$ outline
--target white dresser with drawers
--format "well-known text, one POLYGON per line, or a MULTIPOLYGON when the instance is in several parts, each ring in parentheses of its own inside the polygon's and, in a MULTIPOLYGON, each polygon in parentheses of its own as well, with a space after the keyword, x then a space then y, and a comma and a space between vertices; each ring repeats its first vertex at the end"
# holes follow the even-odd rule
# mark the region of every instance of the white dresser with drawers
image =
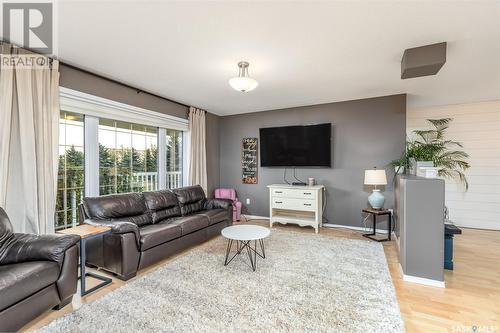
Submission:
POLYGON ((287 223, 297 224, 301 226, 312 226, 317 234, 319 229, 322 224, 323 202, 324 185, 306 186, 299 186, 278 184, 268 185, 270 196, 270 228, 275 223, 289 224, 287 223))

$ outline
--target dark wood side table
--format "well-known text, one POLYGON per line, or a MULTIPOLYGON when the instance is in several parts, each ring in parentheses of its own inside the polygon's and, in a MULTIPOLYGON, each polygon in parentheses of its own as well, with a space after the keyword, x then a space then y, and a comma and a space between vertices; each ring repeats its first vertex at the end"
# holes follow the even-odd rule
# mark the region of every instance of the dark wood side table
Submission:
POLYGON ((86 260, 86 240, 101 236, 105 234, 111 233, 111 228, 102 226, 95 226, 84 224, 78 226, 58 231, 58 233, 65 234, 75 234, 81 236, 80 243, 80 275, 79 277, 81 289, 81 296, 84 296, 94 291, 111 283, 112 279, 107 277, 90 272, 86 272, 86 268, 85 264, 86 260), (85 278, 89 276, 102 281, 104 281, 97 285, 87 290, 86 289, 86 284, 85 278))
POLYGON ((373 223, 373 229, 372 233, 367 234, 363 234, 364 237, 380 242, 389 241, 391 240, 392 224, 392 214, 390 210, 384 209, 380 209, 366 208, 361 211, 364 213, 370 214, 372 215, 373 223), (387 214, 388 218, 388 237, 383 239, 381 239, 374 237, 376 234, 376 228, 377 218, 378 216, 382 216, 387 214))

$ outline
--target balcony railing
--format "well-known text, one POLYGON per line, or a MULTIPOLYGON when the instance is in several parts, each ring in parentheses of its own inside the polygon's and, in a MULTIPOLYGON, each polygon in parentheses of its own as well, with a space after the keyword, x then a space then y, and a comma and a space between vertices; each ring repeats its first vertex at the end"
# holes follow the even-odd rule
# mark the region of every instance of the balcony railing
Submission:
POLYGON ((133 188, 142 188, 143 191, 152 191, 157 190, 158 186, 157 175, 159 174, 156 172, 134 172, 132 175, 132 183, 134 184, 133 188))
MULTIPOLYGON (((55 229, 58 230, 65 229, 79 224, 77 210, 78 204, 76 198, 83 198, 83 188, 73 188, 71 189, 67 189, 67 195, 71 197, 70 204, 71 206, 66 211, 64 224, 60 224, 56 223, 55 229)), ((142 187, 142 191, 153 191, 158 189, 158 176, 157 172, 137 172, 132 174, 134 184, 136 188, 142 187)), ((182 187, 182 183, 183 179, 181 171, 177 171, 173 172, 166 172, 166 178, 167 182, 166 187, 170 189, 182 187)), ((64 213, 64 210, 60 211, 56 213, 64 213)))
POLYGON ((182 172, 180 171, 176 171, 174 172, 168 172, 166 173, 167 179, 167 188, 171 189, 176 188, 182 187, 183 186, 182 181, 183 181, 182 172))
MULTIPOLYGON (((157 190, 158 186, 157 176, 158 177, 157 172, 137 172, 132 174, 134 178, 133 180, 137 187, 143 186, 143 191, 152 191, 157 190)), ((182 187, 182 171, 176 171, 174 172, 167 172, 166 175, 167 181, 166 188, 170 188, 169 189, 182 187)))

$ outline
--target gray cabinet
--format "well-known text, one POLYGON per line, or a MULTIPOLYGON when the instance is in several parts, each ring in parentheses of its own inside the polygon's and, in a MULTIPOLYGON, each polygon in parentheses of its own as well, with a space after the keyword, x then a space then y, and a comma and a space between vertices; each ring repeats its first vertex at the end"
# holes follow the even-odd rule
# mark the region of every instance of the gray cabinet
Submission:
POLYGON ((430 284, 436 281, 435 285, 440 285, 444 280, 444 201, 445 197, 444 186, 444 181, 440 179, 430 179, 406 175, 397 175, 396 180, 394 220, 395 218, 395 233, 398 239, 399 249, 399 258, 405 280, 430 284))

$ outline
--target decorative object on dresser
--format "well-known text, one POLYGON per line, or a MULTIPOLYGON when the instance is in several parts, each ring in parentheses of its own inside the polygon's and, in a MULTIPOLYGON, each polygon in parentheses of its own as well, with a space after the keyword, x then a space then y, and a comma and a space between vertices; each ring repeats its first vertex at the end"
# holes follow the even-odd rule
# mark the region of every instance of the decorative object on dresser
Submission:
POLYGON ((270 235, 270 230, 262 226, 254 225, 235 225, 224 228, 221 232, 221 235, 228 240, 224 262, 224 266, 226 266, 238 255, 239 255, 245 248, 249 259, 252 270, 256 272, 257 264, 257 255, 263 259, 266 258, 265 254, 264 239, 270 235), (230 259, 229 257, 234 243, 237 243, 235 248, 236 252, 230 259), (260 254, 258 251, 257 240, 259 242, 260 254), (254 242, 252 248, 252 241, 254 242))
POLYGON ((392 214, 390 210, 384 209, 373 209, 367 208, 362 210, 363 213, 366 213, 372 215, 373 226, 373 230, 372 233, 367 234, 363 234, 364 237, 380 242, 389 241, 391 240, 392 224, 392 214), (383 239, 376 238, 376 229, 377 217, 380 216, 384 216, 384 215, 388 216, 388 234, 387 238, 383 239))
POLYGON ((235 189, 227 188, 220 188, 215 190, 215 198, 218 199, 227 199, 232 200, 233 208, 233 221, 239 221, 241 216, 241 212, 242 204, 237 197, 235 189))
POLYGON ((258 184, 258 174, 257 176, 258 168, 258 155, 257 151, 258 143, 258 138, 242 138, 242 180, 244 184, 258 184))
POLYGON ((316 183, 315 178, 311 177, 309 177, 308 180, 308 185, 310 186, 314 186, 316 183))
POLYGON ((385 170, 381 170, 374 168, 375 169, 365 170, 364 185, 370 185, 374 186, 372 193, 368 198, 370 205, 375 209, 380 209, 383 207, 385 200, 384 196, 380 193, 380 189, 377 189, 377 185, 386 185, 387 183, 386 175, 385 170))
POLYGON ((324 185, 306 186, 298 186, 279 184, 268 185, 270 196, 270 228, 276 222, 285 224, 289 223, 301 226, 312 226, 317 234, 319 229, 322 224, 324 185))
POLYGON ((80 236, 80 277, 79 275, 80 283, 80 292, 82 297, 93 292, 111 283, 112 279, 101 275, 90 272, 86 272, 86 241, 94 238, 101 237, 106 234, 110 234, 112 230, 110 227, 102 226, 96 226, 84 224, 78 226, 58 231, 61 234, 72 234, 80 236), (89 276, 96 279, 103 281, 102 282, 87 290, 86 287, 86 277, 89 276))

